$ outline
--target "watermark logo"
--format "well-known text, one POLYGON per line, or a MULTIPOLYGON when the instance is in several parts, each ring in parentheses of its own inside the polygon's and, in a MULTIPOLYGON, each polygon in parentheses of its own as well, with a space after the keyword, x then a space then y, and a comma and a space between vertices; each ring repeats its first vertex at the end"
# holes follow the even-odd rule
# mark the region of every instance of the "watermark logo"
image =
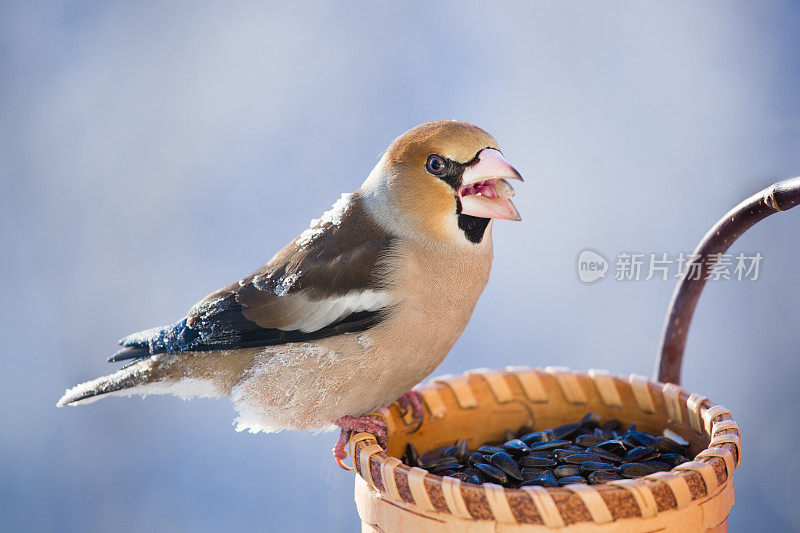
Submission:
POLYGON ((592 250, 586 249, 579 254, 577 264, 578 276, 581 282, 586 283, 592 283, 604 278, 609 268, 609 264, 605 257, 598 253, 592 250))
MULTIPOLYGON (((758 281, 763 257, 760 253, 748 254, 740 253, 735 255, 718 253, 704 257, 691 253, 681 253, 671 256, 667 253, 644 253, 622 252, 616 255, 611 276, 615 281, 641 281, 677 279, 684 277, 690 280, 703 279, 709 281, 731 280, 740 281, 758 281)), ((578 255, 577 266, 578 276, 581 282, 588 284, 605 278, 611 267, 609 261, 600 253, 590 249, 585 249, 578 255)))

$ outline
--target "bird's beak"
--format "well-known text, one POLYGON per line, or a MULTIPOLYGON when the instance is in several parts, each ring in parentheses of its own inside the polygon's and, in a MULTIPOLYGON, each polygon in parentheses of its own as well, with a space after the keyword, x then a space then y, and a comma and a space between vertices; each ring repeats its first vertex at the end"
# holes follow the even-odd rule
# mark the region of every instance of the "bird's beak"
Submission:
POLYGON ((462 184, 458 192, 462 207, 461 213, 482 218, 496 218, 519 221, 521 217, 510 199, 514 196, 514 190, 506 180, 514 179, 522 181, 521 175, 509 164, 498 150, 487 148, 479 152, 477 161, 465 169, 462 180, 462 184))

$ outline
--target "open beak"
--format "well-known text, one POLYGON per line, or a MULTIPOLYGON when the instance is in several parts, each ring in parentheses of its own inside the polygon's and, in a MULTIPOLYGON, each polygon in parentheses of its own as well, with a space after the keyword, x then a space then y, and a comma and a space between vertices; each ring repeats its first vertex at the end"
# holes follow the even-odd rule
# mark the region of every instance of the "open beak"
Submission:
POLYGON ((510 179, 523 180, 521 176, 504 158, 498 150, 487 148, 479 152, 477 161, 465 169, 462 180, 462 184, 458 192, 462 207, 462 214, 483 218, 497 218, 518 221, 522 218, 510 198, 514 197, 514 190, 506 180, 510 179))

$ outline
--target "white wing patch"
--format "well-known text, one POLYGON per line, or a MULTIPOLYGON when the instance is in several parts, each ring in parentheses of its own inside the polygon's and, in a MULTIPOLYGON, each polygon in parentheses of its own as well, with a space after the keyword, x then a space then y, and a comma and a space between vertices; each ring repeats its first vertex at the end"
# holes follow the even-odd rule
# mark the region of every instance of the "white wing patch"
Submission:
POLYGON ((365 311, 376 311, 390 305, 390 296, 385 292, 369 290, 362 291, 354 291, 342 296, 313 302, 314 308, 307 316, 296 322, 280 329, 285 330, 297 330, 307 333, 316 331, 336 322, 350 314, 365 311))

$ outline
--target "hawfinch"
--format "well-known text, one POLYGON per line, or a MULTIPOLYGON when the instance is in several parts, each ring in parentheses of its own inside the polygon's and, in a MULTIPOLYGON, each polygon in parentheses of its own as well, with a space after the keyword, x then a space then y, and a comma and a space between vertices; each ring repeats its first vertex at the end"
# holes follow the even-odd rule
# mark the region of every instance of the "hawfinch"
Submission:
POLYGON ((332 207, 256 272, 203 298, 177 323, 132 334, 120 340, 122 348, 108 360, 131 362, 118 371, 67 390, 57 405, 77 405, 114 395, 173 394, 184 398, 230 396, 238 414, 237 430, 276 432, 284 429, 317 430, 340 426, 342 432, 333 454, 340 465, 350 431, 372 431, 384 442, 387 434, 381 422, 362 415, 399 398, 421 418, 420 398, 410 390, 439 366, 464 329, 489 278, 493 252, 491 231, 493 219, 520 220, 508 179, 523 179, 501 154, 497 141, 484 130, 462 121, 439 121, 420 125, 394 140, 358 191, 343 195, 332 207))

